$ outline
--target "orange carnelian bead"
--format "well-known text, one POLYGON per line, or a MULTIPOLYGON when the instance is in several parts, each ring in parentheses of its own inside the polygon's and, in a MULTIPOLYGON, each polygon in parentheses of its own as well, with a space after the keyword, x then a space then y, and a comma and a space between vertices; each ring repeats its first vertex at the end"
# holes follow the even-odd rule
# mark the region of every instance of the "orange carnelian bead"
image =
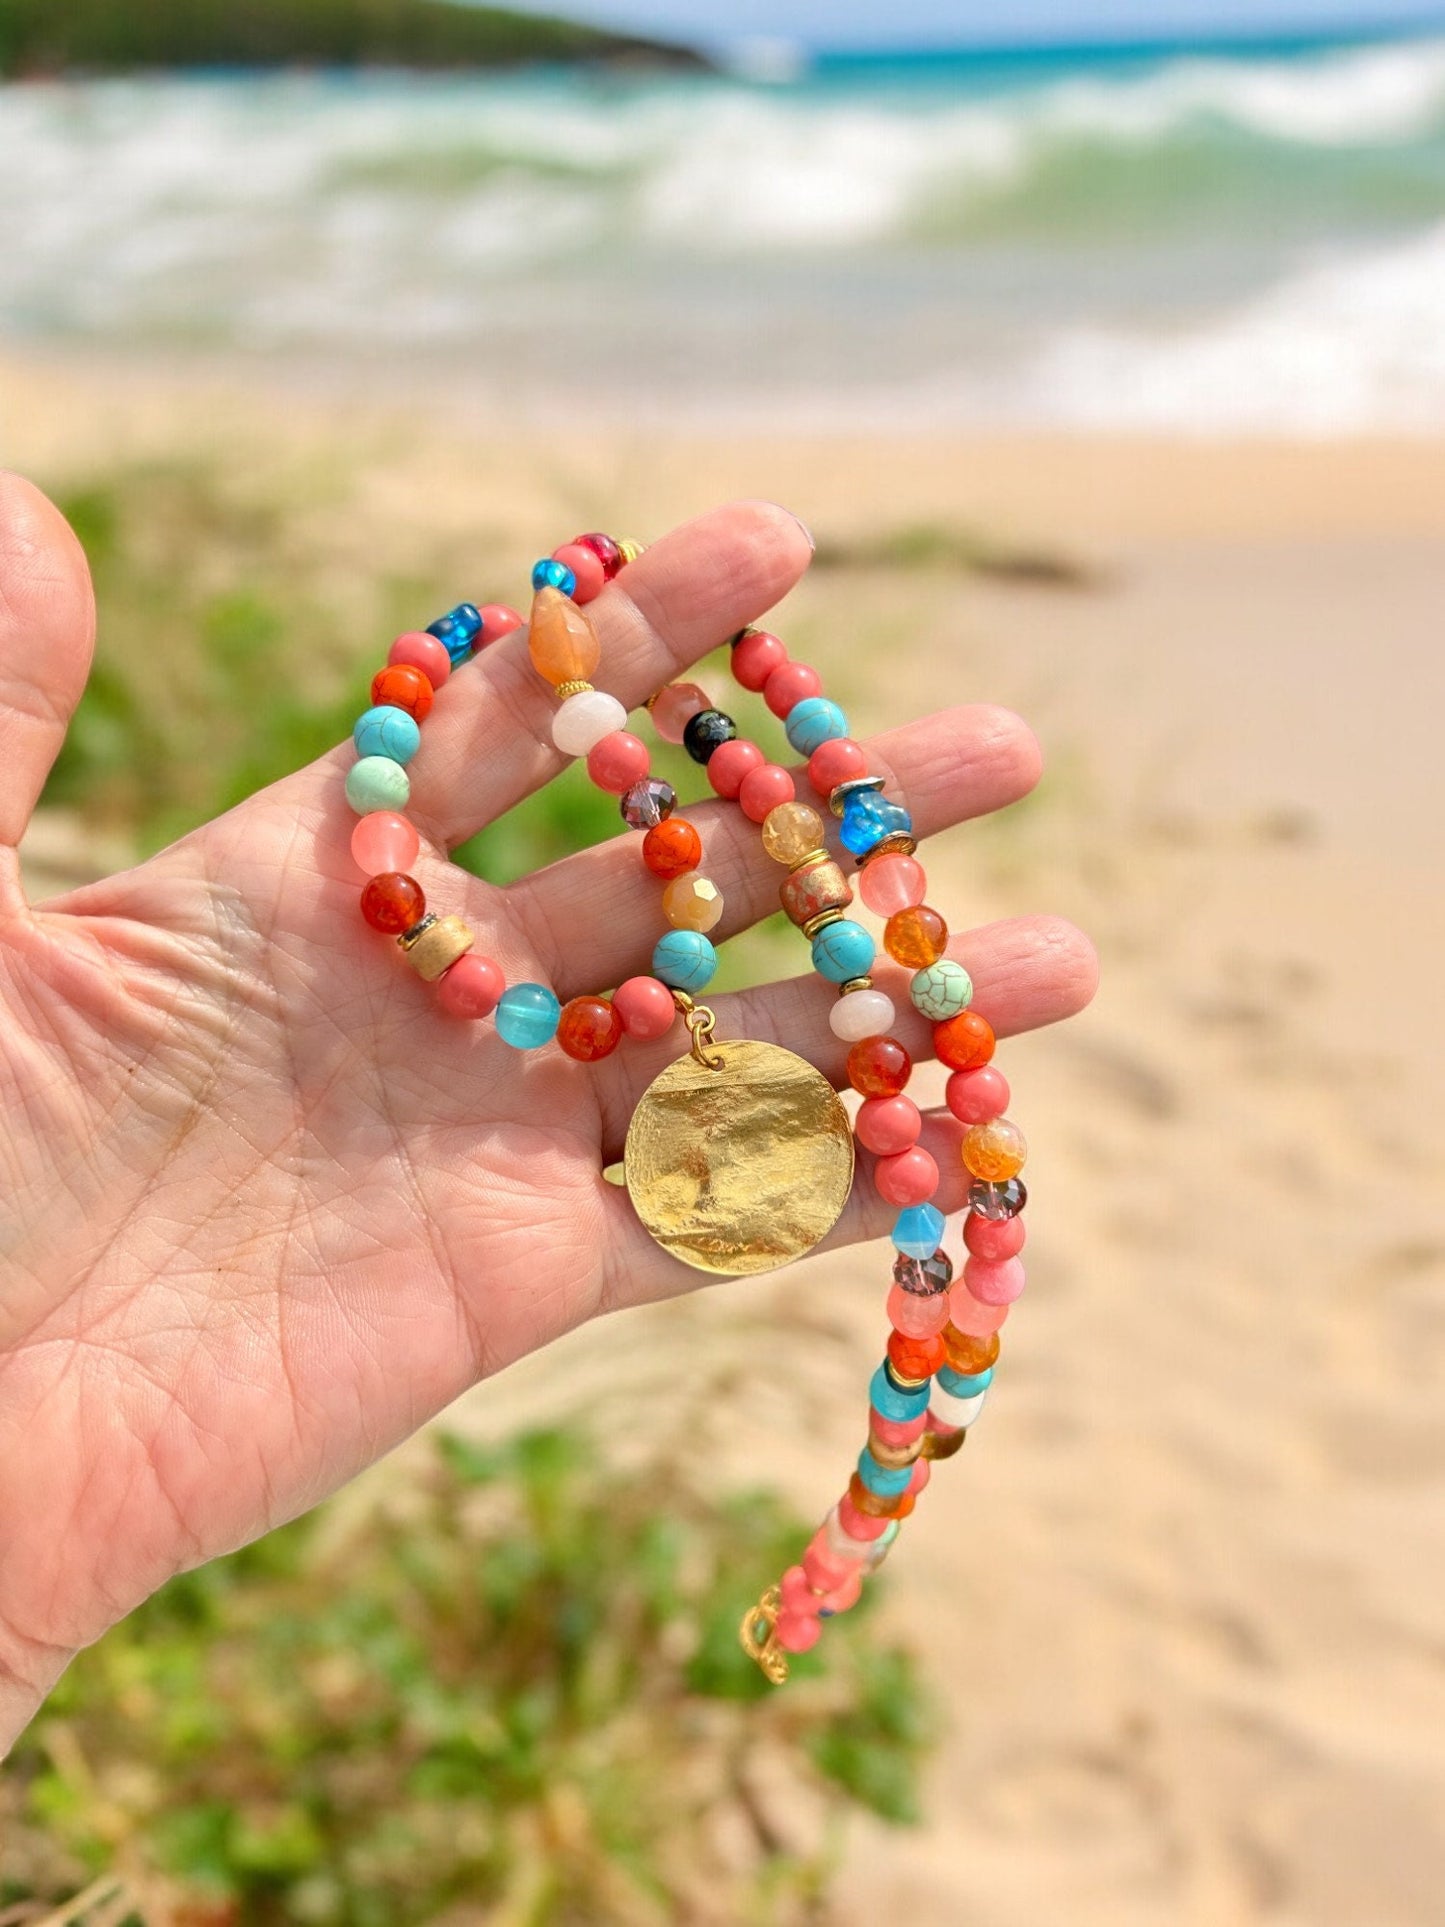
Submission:
POLYGON ((902 965, 915 969, 927 968, 945 955, 949 932, 943 918, 929 906, 920 905, 904 909, 890 916, 885 927, 883 941, 889 956, 902 965))
POLYGON ((600 645, 587 614, 556 588, 544 585, 533 598, 527 646, 534 668, 554 689, 568 682, 589 680, 600 659, 600 645))
POLYGON ((935 1054, 939 1061, 954 1070, 975 1069, 989 1062, 994 1053, 996 1039, 991 1024, 976 1011, 967 1009, 934 1026, 933 1035, 935 1054))
POLYGON ((610 1000, 595 996, 580 996, 569 1001, 561 1011, 556 1034, 557 1043, 565 1054, 579 1061, 594 1062, 608 1055, 617 1047, 623 1034, 622 1020, 610 1000))
POLYGON ((990 1368, 996 1363, 1000 1350, 1000 1339, 997 1330, 983 1338, 962 1333, 950 1321, 941 1334, 949 1367, 963 1376, 972 1376, 990 1368))
POLYGON ((946 1349, 941 1333, 924 1338, 914 1338, 896 1330, 891 1332, 887 1344, 887 1354, 899 1377, 914 1381, 927 1380, 946 1360, 946 1349))
POLYGON ((881 1036, 859 1040, 849 1051, 847 1062, 848 1077, 853 1089, 866 1097, 891 1097, 903 1092, 911 1074, 912 1062, 907 1050, 895 1038, 881 1036))
POLYGON ((434 691, 432 683, 420 668, 410 664, 394 664, 383 668, 374 677, 371 686, 372 705, 387 705, 401 709, 412 716, 419 723, 425 719, 433 705, 434 691))
POLYGON ((426 907, 423 889, 412 877, 400 872, 385 872, 371 878, 361 894, 361 908, 364 919, 373 928, 386 934, 398 935, 413 927, 424 916, 426 907))
POLYGON ((1025 1164, 1027 1153, 1026 1141, 1018 1127, 1004 1116, 971 1127, 965 1132, 962 1144, 963 1164, 975 1178, 992 1183, 1003 1183, 1015 1177, 1025 1164))
POLYGON ((888 1518, 893 1516, 894 1499, 874 1492, 864 1484, 860 1474, 855 1471, 849 1478, 849 1496, 857 1511, 867 1517, 888 1518))
POLYGON ((702 840, 694 826, 682 816, 673 815, 666 818, 648 831, 642 845, 643 860, 649 871, 660 879, 671 880, 699 867, 702 855, 702 840))

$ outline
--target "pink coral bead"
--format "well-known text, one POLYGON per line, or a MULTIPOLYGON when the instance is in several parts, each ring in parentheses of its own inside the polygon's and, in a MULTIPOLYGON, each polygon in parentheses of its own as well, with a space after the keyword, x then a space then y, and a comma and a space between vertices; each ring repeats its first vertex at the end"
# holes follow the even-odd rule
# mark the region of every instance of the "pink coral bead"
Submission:
POLYGON ((359 818, 353 830, 350 845, 353 858, 364 875, 373 877, 388 873, 410 873, 420 852, 420 839, 416 830, 406 817, 396 812, 374 811, 359 818))
POLYGON ((928 881, 922 865, 913 858, 905 855, 886 855, 865 864, 859 876, 858 889, 863 902, 874 914, 886 918, 923 903, 928 881))
POLYGON ((793 707, 805 698, 821 694, 822 682, 817 672, 809 666, 793 662, 785 662, 770 675, 763 691, 766 704, 775 715, 784 720, 793 707))
POLYGON ((825 1530, 820 1528, 805 1550, 801 1563, 809 1584, 820 1591, 842 1583, 853 1568, 853 1562, 834 1552, 828 1544, 825 1530))
POLYGON ((821 1635, 821 1621, 816 1615, 786 1610, 779 1613, 775 1629, 776 1642, 783 1650, 797 1654, 806 1653, 816 1644, 821 1635))
POLYGON ((908 1337, 928 1338, 943 1330, 949 1319, 949 1301, 947 1292, 940 1292, 930 1297, 922 1297, 895 1284, 890 1289, 887 1300, 887 1314, 893 1328, 908 1337))
POLYGON ((990 1220, 970 1211, 965 1218, 963 1232, 965 1245, 970 1254, 988 1262, 999 1263, 1020 1254, 1026 1240, 1026 1224, 1022 1215, 1002 1220, 990 1220))
POLYGON ((489 604, 481 606, 479 613, 482 619, 482 625, 473 643, 474 650, 495 642, 523 626, 523 618, 516 610, 506 605, 489 604))
POLYGON ((738 793, 738 800, 745 816, 761 825, 774 807, 795 799, 795 784, 790 772, 778 765, 764 764, 744 777, 738 793))
POLYGON ((809 781, 820 796, 826 797, 841 783, 863 777, 867 774, 867 756, 861 745, 849 738, 835 738, 821 744, 808 760, 809 781))
POLYGON ((569 543, 553 551, 553 558, 572 570, 575 580, 572 599, 580 605, 590 602, 599 594, 606 581, 604 565, 595 551, 579 543, 569 543))
POLYGON ((1010 1305, 1022 1294, 1025 1283, 1025 1269, 1021 1258, 1013 1257, 997 1263, 971 1256, 966 1260, 963 1270, 963 1281, 969 1293, 981 1303, 992 1306, 1010 1305))
POLYGON ((425 675, 436 690, 447 681, 451 671, 451 662, 445 646, 436 638, 423 632, 406 632, 395 639, 388 652, 387 663, 393 666, 403 665, 415 667, 425 675))
POLYGON ((989 1064, 973 1069, 956 1071, 949 1077, 945 1089, 945 1099, 949 1109, 960 1121, 969 1125, 986 1123, 1002 1115, 1007 1109, 1011 1094, 1007 1079, 995 1066, 989 1064))
POLYGON ((620 796, 648 775, 650 762, 647 746, 637 737, 625 731, 614 731, 602 738, 588 754, 587 767, 590 778, 600 789, 620 796))
POLYGON ((636 976, 623 982, 613 994, 611 1002, 622 1022, 625 1034, 643 1040, 656 1039, 666 1034, 674 1022, 677 1012, 671 992, 658 979, 648 976, 636 976))
POLYGON ((999 1330, 1007 1319, 1009 1305, 987 1305, 976 1299, 961 1278, 949 1292, 950 1319, 955 1329, 967 1336, 986 1337, 999 1330))
POLYGON ((907 1490, 910 1495, 915 1497, 925 1489, 931 1477, 931 1463, 927 1460, 920 1458, 913 1466, 907 1490))
POLYGON ((478 1019, 489 1015, 495 1010, 506 987, 503 973, 496 961, 470 950, 449 967, 437 982, 436 990, 439 1005, 445 1014, 458 1019, 478 1019))
POLYGON ((732 650, 731 665, 736 681, 745 689, 758 694, 764 689, 770 676, 788 660, 785 646, 777 636, 765 631, 756 631, 745 636, 732 650))
POLYGON ((835 1614, 845 1612, 856 1604, 861 1592, 863 1577, 861 1566, 855 1562, 852 1570, 841 1584, 826 1591, 818 1601, 819 1610, 835 1614))
POLYGON ((902 1094, 892 1097, 867 1099, 861 1106, 855 1120, 855 1134, 859 1143, 872 1152, 886 1156, 906 1151, 917 1142, 922 1129, 922 1116, 917 1104, 902 1094))
POLYGON ((881 1158, 875 1166, 874 1179, 878 1192, 888 1202, 902 1208, 923 1203, 934 1195, 939 1185, 939 1171, 935 1159, 926 1151, 917 1145, 898 1154, 881 1158))
POLYGON ((926 1413, 904 1420, 890 1419, 870 1406, 868 1420, 869 1429, 885 1445, 899 1447, 909 1444, 924 1431, 926 1423, 926 1413))
POLYGON ((706 766, 707 777, 716 794, 725 799, 736 799, 747 776, 766 765, 765 753, 754 743, 744 739, 735 739, 721 744, 713 751, 706 766))
POLYGON ((807 1577, 801 1565, 793 1565, 783 1573, 779 1589, 783 1606, 795 1612, 812 1613, 816 1611, 817 1600, 808 1583, 807 1577))

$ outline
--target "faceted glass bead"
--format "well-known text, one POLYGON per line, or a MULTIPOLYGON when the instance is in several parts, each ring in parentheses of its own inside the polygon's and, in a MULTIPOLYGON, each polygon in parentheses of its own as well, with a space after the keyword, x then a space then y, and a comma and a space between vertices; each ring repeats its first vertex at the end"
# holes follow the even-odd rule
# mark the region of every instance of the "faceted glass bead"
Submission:
POLYGON ((904 909, 890 916, 884 930, 884 947, 895 962, 917 970, 934 964, 943 956, 947 948, 948 930, 943 918, 926 904, 904 909))
POLYGON ((373 678, 370 694, 373 705, 387 705, 404 710, 420 724, 430 712, 434 699, 433 684, 420 668, 409 664, 394 664, 382 668, 373 678))
POLYGON ((824 828, 822 819, 816 810, 803 803, 793 801, 780 804, 770 811, 762 827, 762 841, 767 854, 778 863, 790 867, 812 852, 824 846, 824 828))
POLYGON ((965 1010, 936 1025, 933 1034, 934 1049, 937 1060, 956 1072, 972 1070, 990 1062, 995 1050, 995 1034, 987 1020, 973 1010, 965 1010))
POLYGON ((878 1036, 861 1040, 850 1049, 847 1060, 848 1077, 853 1089, 866 1097, 892 1097, 904 1091, 911 1074, 912 1060, 903 1045, 892 1037, 878 1036))
POLYGON ((706 932, 712 929, 721 918, 724 906, 723 893, 712 880, 693 871, 671 881, 663 892, 663 910, 668 922, 676 928, 706 932))
POLYGON ((904 1290, 920 1297, 934 1297, 946 1291, 953 1279, 953 1264, 943 1249, 938 1249, 929 1257, 921 1260, 900 1253, 893 1266, 893 1277, 896 1284, 904 1290))
POLYGON ((664 880, 675 878, 697 868, 702 856, 702 840, 694 826, 684 817, 673 815, 654 825, 645 836, 642 849, 644 863, 652 874, 664 880))
POLYGON ((582 996, 571 1000, 562 1008, 556 1034, 559 1047, 568 1056, 579 1061, 592 1062, 605 1057, 615 1050, 623 1034, 623 1021, 609 999, 593 996, 582 996))
POLYGON ((399 872, 385 872, 370 878, 361 895, 361 908, 364 919, 373 928, 386 934, 397 935, 411 928, 425 915, 426 905, 423 889, 411 876, 399 872))
POLYGON ((1027 1202, 1027 1188, 1020 1179, 1014 1178, 1002 1183, 978 1180, 969 1185, 968 1204, 980 1217, 995 1222, 1011 1218, 1023 1210, 1027 1202))
POLYGON ((967 1334, 950 1324, 944 1327, 943 1336, 948 1365, 959 1374, 972 1375, 991 1369, 998 1359, 1001 1347, 997 1331, 983 1335, 967 1334))
POLYGON ((715 750, 736 737, 736 725, 732 718, 717 709, 709 708, 698 712, 689 719, 684 729, 683 745, 688 756, 700 765, 706 766, 715 750))
POLYGON ((908 1256, 925 1258, 937 1250, 945 1228, 944 1214, 929 1202, 900 1210, 891 1235, 891 1240, 896 1249, 908 1256))
POLYGON ((537 591, 532 604, 528 640, 529 655, 537 672, 554 688, 568 681, 589 681, 600 660, 600 645, 588 616, 568 596, 547 585, 537 591))
POLYGON ((652 703, 650 713, 655 728, 662 739, 673 744, 682 744, 685 727, 692 717, 712 706, 707 692, 694 682, 668 684, 652 703))
POLYGON ((656 778, 647 778, 630 786, 620 799, 620 811, 624 821, 634 830, 651 830, 670 816, 676 804, 676 793, 668 783, 656 778))
POLYGON ((865 905, 876 914, 890 919, 900 912, 922 904, 926 886, 926 876, 922 865, 913 858, 902 854, 886 854, 863 865, 859 875, 859 893, 865 905))
POLYGON ((1027 1147, 1023 1134, 1013 1122, 1004 1116, 972 1126, 965 1132, 962 1144, 962 1156, 965 1167, 973 1177, 994 1184, 1002 1184, 1015 1177, 1026 1161, 1027 1147))
POLYGON ((416 830, 406 817, 394 811, 374 811, 360 818, 353 829, 351 843, 352 856, 364 874, 369 877, 388 872, 409 872, 419 853, 421 841, 416 830))

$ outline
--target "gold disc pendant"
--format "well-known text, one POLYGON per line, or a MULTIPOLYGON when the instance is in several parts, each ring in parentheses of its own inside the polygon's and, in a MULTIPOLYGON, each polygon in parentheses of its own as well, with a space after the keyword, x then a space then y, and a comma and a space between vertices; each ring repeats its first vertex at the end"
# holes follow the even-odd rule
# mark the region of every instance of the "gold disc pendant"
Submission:
POLYGON ((633 1114, 625 1145, 624 1168, 627 1189, 645 1229, 672 1255, 699 1270, 728 1275, 759 1273, 787 1264, 811 1250, 837 1222, 850 1192, 855 1154, 847 1112, 834 1089, 811 1064, 781 1047, 753 1041, 715 1042, 708 1026, 702 1051, 690 1016, 695 1052, 676 1061, 650 1084, 633 1114))

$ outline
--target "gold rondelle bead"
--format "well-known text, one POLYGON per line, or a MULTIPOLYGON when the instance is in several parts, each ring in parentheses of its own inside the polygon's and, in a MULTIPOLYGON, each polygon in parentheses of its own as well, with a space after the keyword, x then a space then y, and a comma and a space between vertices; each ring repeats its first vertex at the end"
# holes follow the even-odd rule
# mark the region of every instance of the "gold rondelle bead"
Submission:
POLYGON ((413 968, 424 981, 433 982, 474 945, 474 934, 461 918, 455 915, 445 915, 426 925, 404 945, 405 953, 413 968))
POLYGON ((594 687, 589 681, 578 679, 573 679, 556 686, 554 693, 559 699, 564 701, 573 696, 592 692, 594 687))
POLYGON ((857 868, 861 871, 870 862, 883 856, 894 855, 912 856, 917 848, 916 838, 905 832, 896 832, 884 838, 863 856, 857 860, 857 868))
POLYGON ((800 926, 803 938, 810 943, 821 929, 837 921, 843 920, 845 913, 841 907, 831 907, 820 912, 800 926))
POLYGON ((617 541, 617 547, 624 563, 630 564, 636 561, 645 550, 645 545, 631 538, 622 538, 617 541))
POLYGON ((873 988, 873 980, 870 975, 864 975, 849 980, 839 986, 839 996, 845 995, 857 991, 867 990, 873 988))
POLYGON ((950 1433, 925 1432, 922 1436, 920 1456, 929 1460, 938 1461, 952 1458, 962 1447, 967 1435, 967 1427, 961 1427, 950 1433))

